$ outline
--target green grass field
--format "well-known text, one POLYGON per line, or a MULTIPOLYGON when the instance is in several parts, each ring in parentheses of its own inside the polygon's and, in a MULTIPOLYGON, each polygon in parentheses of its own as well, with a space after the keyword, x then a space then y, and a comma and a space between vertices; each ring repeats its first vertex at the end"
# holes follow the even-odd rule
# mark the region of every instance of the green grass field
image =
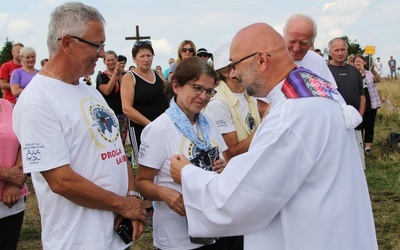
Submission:
MULTIPOLYGON (((373 144, 371 154, 366 157, 366 175, 369 187, 372 202, 379 247, 382 250, 387 250, 400 249, 400 148, 390 145, 385 141, 390 132, 395 132, 400 133, 400 80, 395 81, 384 81, 378 84, 378 89, 381 95, 385 95, 393 105, 391 110, 385 104, 378 112, 375 130, 375 140, 373 144)), ((38 212, 36 200, 31 184, 29 183, 32 194, 27 198, 27 207, 19 244, 18 249, 34 250, 41 249, 40 232, 40 216, 38 212)), ((146 229, 143 235, 134 245, 131 249, 140 250, 145 250, 152 249, 152 237, 150 229, 146 229)))

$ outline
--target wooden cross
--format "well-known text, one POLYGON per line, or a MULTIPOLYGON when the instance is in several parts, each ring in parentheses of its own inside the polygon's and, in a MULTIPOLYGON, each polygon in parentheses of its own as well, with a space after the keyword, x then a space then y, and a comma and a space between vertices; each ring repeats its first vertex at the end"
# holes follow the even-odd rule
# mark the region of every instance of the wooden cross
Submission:
POLYGON ((140 26, 136 25, 136 36, 134 37, 125 37, 125 40, 135 40, 137 41, 146 39, 150 39, 150 36, 145 36, 141 37, 139 34, 139 27, 140 26))

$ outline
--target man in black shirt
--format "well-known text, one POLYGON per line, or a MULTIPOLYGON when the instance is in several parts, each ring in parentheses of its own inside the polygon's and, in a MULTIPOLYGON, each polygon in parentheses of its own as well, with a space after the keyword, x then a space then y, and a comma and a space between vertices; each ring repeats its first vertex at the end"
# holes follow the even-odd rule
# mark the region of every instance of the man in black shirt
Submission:
MULTIPOLYGON (((366 100, 364 94, 362 77, 359 71, 354 67, 346 63, 348 52, 348 45, 346 41, 340 38, 333 38, 328 44, 330 56, 333 58, 329 62, 328 66, 337 84, 339 93, 342 95, 347 104, 352 106, 359 111, 359 112, 362 117, 365 111, 366 104, 366 100)), ((356 134, 358 145, 360 150, 360 154, 365 170, 364 153, 363 142, 362 137, 361 128, 362 124, 356 128, 356 134)))

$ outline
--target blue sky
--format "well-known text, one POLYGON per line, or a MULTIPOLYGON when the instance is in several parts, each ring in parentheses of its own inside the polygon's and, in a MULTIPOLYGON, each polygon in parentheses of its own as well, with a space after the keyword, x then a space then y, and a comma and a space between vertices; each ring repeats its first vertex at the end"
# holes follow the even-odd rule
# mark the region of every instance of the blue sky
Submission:
MULTIPOLYGON (((318 26, 318 33, 315 43, 315 48, 323 49, 331 38, 346 35, 352 40, 356 40, 361 46, 372 45, 376 46, 376 53, 374 57, 380 56, 384 64, 384 74, 388 73, 387 62, 391 54, 400 63, 400 49, 399 18, 400 0, 293 0, 289 1, 251 0, 242 1, 234 0, 204 0, 200 1, 188 0, 95 0, 84 0, 80 2, 96 7, 102 13, 106 20, 106 50, 113 50, 118 54, 124 54, 128 59, 127 66, 132 65, 131 52, 133 41, 126 41, 125 37, 134 35, 136 25, 140 25, 140 34, 150 36, 156 55, 153 62, 153 69, 157 65, 161 65, 164 70, 167 66, 168 58, 177 58, 176 48, 182 40, 188 39, 193 41, 197 48, 205 47, 211 53, 220 39, 226 35, 235 33, 243 27, 256 22, 265 22, 272 26, 281 34, 286 18, 296 13, 302 13, 311 16, 316 22, 318 26)), ((40 68, 40 60, 48 56, 46 41, 49 16, 52 10, 57 6, 68 1, 56 0, 14 0, 3 6, 0 11, 0 45, 3 46, 7 36, 10 41, 21 42, 26 46, 33 47, 37 53, 37 61, 36 68, 40 68)), ((106 69, 102 61, 98 60, 95 72, 106 69)))

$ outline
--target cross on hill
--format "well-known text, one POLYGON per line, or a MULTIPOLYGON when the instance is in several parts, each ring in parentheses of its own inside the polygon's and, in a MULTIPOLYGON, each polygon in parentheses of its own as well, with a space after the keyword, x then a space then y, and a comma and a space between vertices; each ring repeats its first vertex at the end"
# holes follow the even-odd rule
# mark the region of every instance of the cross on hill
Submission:
POLYGON ((139 34, 139 27, 140 26, 136 25, 136 36, 132 37, 125 37, 125 40, 135 40, 137 41, 146 39, 150 39, 150 36, 142 36, 142 38, 139 34))

